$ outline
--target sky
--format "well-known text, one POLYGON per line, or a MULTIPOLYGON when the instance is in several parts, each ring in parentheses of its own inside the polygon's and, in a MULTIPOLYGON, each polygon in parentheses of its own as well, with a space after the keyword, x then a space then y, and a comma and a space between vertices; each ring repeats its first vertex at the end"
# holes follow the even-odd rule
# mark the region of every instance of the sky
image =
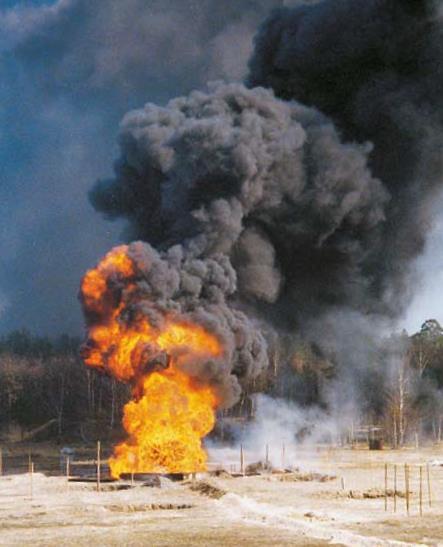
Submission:
MULTIPOLYGON (((121 242, 122 222, 108 222, 94 211, 88 200, 88 192, 97 180, 111 176, 114 159, 118 156, 117 138, 119 122, 127 111, 149 102, 164 104, 170 99, 204 86, 210 80, 241 81, 245 77, 254 34, 259 24, 274 6, 296 1, 270 0, 126 0, 59 0, 50 2, 42 0, 0 0, 0 249, 0 333, 23 327, 40 334, 82 333, 82 318, 77 296, 81 275, 112 247, 121 242)), ((439 219, 437 202, 435 223, 431 228, 426 252, 417 262, 417 292, 406 315, 398 325, 415 332, 424 320, 433 317, 443 322, 443 219, 439 219)))

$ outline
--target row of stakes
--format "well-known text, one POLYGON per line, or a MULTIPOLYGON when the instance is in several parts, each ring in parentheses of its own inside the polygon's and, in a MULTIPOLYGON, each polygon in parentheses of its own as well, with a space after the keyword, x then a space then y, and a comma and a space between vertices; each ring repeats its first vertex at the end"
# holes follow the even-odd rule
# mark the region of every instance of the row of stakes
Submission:
MULTIPOLYGON (((432 500, 431 479, 430 468, 429 464, 424 465, 418 465, 419 477, 419 513, 421 517, 423 515, 424 497, 424 469, 426 469, 426 480, 427 500, 429 508, 432 508, 432 500)), ((404 463, 403 473, 404 471, 405 499, 405 506, 407 514, 410 515, 411 501, 410 477, 411 467, 415 467, 404 463)), ((393 463, 393 511, 397 512, 398 479, 402 466, 393 463)), ((384 505, 385 511, 388 511, 388 497, 389 467, 387 463, 385 463, 384 472, 384 483, 385 487, 384 492, 384 505)))
MULTIPOLYGON (((418 465, 419 475, 419 515, 423 516, 424 496, 424 469, 426 469, 427 500, 429 508, 432 508, 432 501, 431 478, 430 467, 428 464, 424 465, 418 465)), ((404 463, 405 502, 406 513, 410 515, 412 493, 410 487, 410 476, 411 466, 404 463)), ((393 470, 393 511, 397 513, 398 481, 398 469, 404 466, 392 464, 393 470)), ((384 469, 384 479, 385 483, 384 494, 384 505, 385 511, 388 511, 388 492, 389 464, 385 462, 384 469)), ((244 461, 244 453, 243 446, 240 444, 240 473, 244 475, 245 471, 244 461)), ((265 445, 265 463, 267 468, 269 462, 269 445, 265 445)), ((285 465, 285 444, 283 444, 281 454, 283 469, 285 465)), ((344 491, 345 488, 344 480, 342 476, 341 481, 341 486, 344 491)))
MULTIPOLYGON (((424 480, 424 467, 426 470, 426 475, 427 495, 429 508, 432 508, 431 478, 429 463, 424 466, 419 464, 419 515, 423 515, 424 490, 423 486, 424 480)), ((409 516, 411 504, 410 475, 411 465, 404 464, 405 504, 406 511, 409 516)), ((401 466, 393 463, 393 511, 397 513, 398 481, 399 475, 398 470, 401 466)), ((98 440, 97 445, 96 474, 96 489, 98 493, 101 489, 101 444, 98 440)), ((384 505, 385 511, 388 511, 388 501, 389 465, 385 462, 384 471, 384 481, 385 485, 384 494, 384 505)), ((33 486, 34 464, 32 461, 31 454, 29 454, 28 469, 30 480, 30 497, 33 498, 33 486)), ((245 462, 243 446, 241 444, 240 449, 240 473, 245 474, 245 462)), ((70 477, 70 457, 66 457, 66 475, 68 482, 70 477)), ((265 446, 265 464, 269 465, 269 445, 265 446)), ((0 477, 3 473, 3 464, 2 451, 0 448, 0 477)), ((283 443, 282 448, 282 463, 284 467, 285 451, 285 446, 283 443)), ((133 474, 131 474, 131 482, 134 483, 133 474)), ((344 482, 342 478, 342 488, 344 488, 344 482)))
MULTIPOLYGON (((101 444, 99 440, 97 443, 96 476, 96 490, 99 491, 101 490, 101 444)), ((28 472, 30 481, 29 484, 29 493, 31 500, 33 497, 33 482, 33 478, 35 467, 32 457, 31 453, 29 453, 28 458, 28 472)), ((67 480, 69 485, 69 480, 71 477, 70 465, 71 465, 69 455, 66 460, 65 471, 67 480)), ((3 453, 0 447, 0 476, 4 475, 3 474, 3 453)), ((133 474, 132 476, 132 483, 133 481, 133 474)))

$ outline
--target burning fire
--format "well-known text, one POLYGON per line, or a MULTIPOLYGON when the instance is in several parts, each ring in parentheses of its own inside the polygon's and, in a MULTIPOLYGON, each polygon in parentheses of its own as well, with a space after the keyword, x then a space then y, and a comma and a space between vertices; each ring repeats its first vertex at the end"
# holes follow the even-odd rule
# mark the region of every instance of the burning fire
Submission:
POLYGON ((193 472, 205 469, 207 457, 202 445, 202 438, 212 430, 215 422, 215 410, 218 404, 217 396, 213 388, 195 379, 186 372, 186 366, 191 360, 223 357, 223 348, 220 341, 201 326, 162 310, 160 320, 153 321, 141 312, 128 313, 128 305, 136 304, 140 297, 135 281, 140 274, 135 263, 128 254, 128 246, 120 246, 109 252, 96 268, 89 270, 82 280, 81 293, 83 304, 89 325, 88 340, 83 349, 83 357, 86 365, 107 371, 118 379, 131 384, 134 399, 125 406, 123 424, 129 438, 117 446, 110 461, 111 474, 117 478, 123 473, 152 472, 193 472))

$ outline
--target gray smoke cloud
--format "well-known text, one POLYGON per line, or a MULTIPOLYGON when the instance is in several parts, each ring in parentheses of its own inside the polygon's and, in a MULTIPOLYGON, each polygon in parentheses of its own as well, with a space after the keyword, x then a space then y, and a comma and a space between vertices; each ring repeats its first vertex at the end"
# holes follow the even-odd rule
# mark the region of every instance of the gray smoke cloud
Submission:
POLYGON ((271 9, 283 4, 281 0, 244 0, 240 4, 234 0, 228 0, 222 3, 212 0, 127 0, 123 3, 117 0, 59 0, 54 5, 37 8, 19 6, 0 15, 0 27, 4 32, 5 42, 15 46, 14 53, 19 62, 23 62, 47 95, 69 95, 77 100, 89 99, 92 90, 99 96, 118 96, 130 105, 134 99, 145 100, 150 88, 158 95, 169 96, 174 86, 187 92, 211 78, 242 79, 246 76, 248 58, 252 52, 252 38, 258 25, 271 9))
POLYGON ((343 144, 331 122, 316 110, 276 99, 272 93, 263 89, 248 90, 241 84, 217 84, 207 93, 198 92, 172 101, 164 108, 149 104, 144 109, 130 112, 122 122, 120 138, 121 157, 116 164, 116 178, 99 182, 91 194, 93 205, 111 218, 126 217, 129 221, 129 238, 141 238, 162 249, 184 241, 188 249, 204 258, 219 252, 227 256, 235 268, 238 282, 237 295, 241 300, 266 311, 269 306, 300 319, 317 311, 325 300, 357 307, 366 299, 369 280, 365 276, 365 268, 377 243, 377 233, 384 220, 384 210, 388 197, 380 182, 371 176, 366 161, 371 148, 366 145, 343 144))
POLYGON ((267 346, 258 323, 250 319, 241 311, 229 305, 228 301, 236 289, 236 275, 226 255, 217 253, 203 259, 191 249, 187 249, 180 245, 173 246, 165 252, 158 252, 146 243, 136 242, 129 246, 127 255, 132 259, 136 267, 136 282, 137 290, 135 298, 122 296, 124 307, 120 315, 120 321, 125 321, 130 325, 134 318, 141 316, 149 321, 153 327, 158 327, 164 319, 165 313, 173 312, 175 318, 201 326, 220 340, 224 350, 222 358, 198 359, 192 354, 182 367, 191 376, 216 387, 221 403, 221 407, 230 407, 237 401, 241 391, 241 386, 257 377, 267 365, 267 346))
MULTIPOLYGON (((177 303, 180 312, 201 307, 206 313, 210 308, 211 332, 228 332, 221 339, 239 339, 240 325, 240 365, 237 357, 228 359, 228 370, 248 382, 258 375, 267 359, 263 338, 257 329, 262 326, 247 319, 247 314, 280 320, 294 324, 322 311, 326 300, 358 309, 367 297, 368 280, 365 276, 365 265, 377 244, 377 233, 383 222, 388 195, 379 180, 373 178, 367 167, 370 145, 343 144, 331 121, 316 110, 297 103, 276 99, 272 92, 261 88, 250 90, 240 84, 217 83, 207 93, 198 92, 170 101, 165 108, 148 103, 143 109, 129 112, 122 122, 119 142, 121 155, 116 164, 114 178, 99 182, 91 193, 92 204, 110 218, 126 217, 128 224, 127 238, 148 241, 162 253, 163 270, 180 248, 180 259, 175 265, 175 275, 180 277, 179 289, 170 294, 168 308, 177 303), (229 275, 229 284, 222 275, 223 284, 216 282, 221 263, 229 275), (262 348, 255 357, 247 347, 262 348)), ((154 303, 162 296, 167 272, 150 279, 151 298, 154 303)))
POLYGON ((125 112, 150 100, 163 104, 171 98, 204 85, 208 78, 240 79, 247 73, 247 61, 253 46, 252 38, 258 24, 281 0, 227 0, 222 3, 217 0, 53 0, 37 2, 7 0, 0 3, 0 128, 0 211, 3 226, 0 235, 3 259, 0 265, 0 288, 8 305, 0 324, 1 331, 25 327, 43 334, 82 333, 82 321, 76 294, 79 278, 96 259, 119 240, 120 226, 103 222, 94 212, 85 197, 96 178, 110 176, 118 123, 125 112))
POLYGON ((216 84, 207 93, 197 92, 171 101, 164 109, 151 104, 128 114, 121 123, 120 154, 113 179, 98 182, 90 195, 93 206, 111 219, 124 218, 128 221, 127 237, 146 240, 163 252, 175 245, 204 261, 221 254, 232 265, 237 283, 227 302, 251 315, 265 318, 275 328, 284 327, 318 344, 328 356, 356 374, 345 386, 339 377, 329 399, 340 409, 344 399, 353 400, 359 383, 367 387, 371 372, 366 366, 379 343, 370 338, 381 327, 380 318, 396 317, 408 302, 412 260, 422 251, 429 222, 429 206, 441 184, 442 111, 441 28, 435 5, 422 2, 331 0, 306 3, 296 2, 276 10, 262 26, 256 38, 247 86, 216 84))

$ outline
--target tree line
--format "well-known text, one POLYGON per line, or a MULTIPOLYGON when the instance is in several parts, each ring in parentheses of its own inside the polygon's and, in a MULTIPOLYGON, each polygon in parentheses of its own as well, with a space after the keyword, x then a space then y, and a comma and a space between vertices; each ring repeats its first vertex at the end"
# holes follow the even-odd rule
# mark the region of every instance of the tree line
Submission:
MULTIPOLYGON (((76 439, 87 441, 100 437, 116 438, 122 433, 121 424, 122 410, 130 395, 128 386, 83 364, 80 357, 81 339, 64 335, 54 339, 36 336, 25 330, 11 332, 0 339, 0 437, 10 437, 18 440, 45 437, 59 440, 76 439)), ((443 329, 436 319, 424 321, 420 331, 410 336, 405 332, 387 337, 382 343, 373 347, 370 359, 357 381, 360 385, 358 407, 351 415, 343 416, 343 424, 357 429, 359 425, 370 424, 383 431, 384 440, 395 447, 425 439, 441 441, 443 434, 443 329)), ((301 408, 316 405, 328 411, 328 401, 325 395, 331 385, 340 388, 340 364, 330 356, 326 357, 315 345, 288 335, 269 340, 270 367, 251 384, 245 386, 240 400, 232 409, 221 413, 221 417, 245 420, 253 418, 255 394, 262 393, 296 402, 301 408)))
POLYGON ((87 367, 82 363, 79 353, 81 342, 78 338, 63 335, 55 339, 36 336, 25 330, 13 332, 0 338, 0 435, 20 440, 33 437, 32 432, 61 440, 78 438, 87 441, 107 434, 111 435, 117 430, 121 420, 121 411, 129 395, 127 387, 111 378, 87 367))

